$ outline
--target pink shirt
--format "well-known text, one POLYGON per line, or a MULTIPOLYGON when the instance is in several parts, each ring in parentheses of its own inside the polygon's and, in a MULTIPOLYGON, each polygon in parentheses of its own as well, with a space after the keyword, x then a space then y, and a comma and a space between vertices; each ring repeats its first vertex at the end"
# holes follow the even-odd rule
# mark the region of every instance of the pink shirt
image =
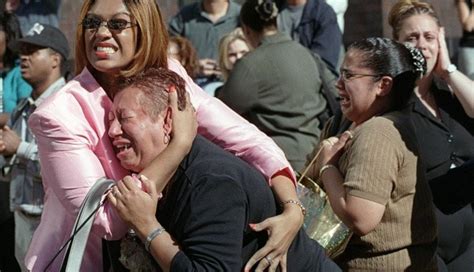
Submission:
MULTIPOLYGON (((117 180, 128 174, 116 158, 107 131, 108 113, 113 103, 88 70, 84 69, 81 73, 58 92, 41 104, 31 116, 29 122, 30 127, 37 138, 45 193, 44 208, 40 224, 34 234, 25 262, 28 269, 34 271, 43 271, 59 249, 70 236, 72 227, 80 206, 88 191, 95 181, 104 176, 117 180)), ((285 169, 294 177, 290 167, 283 153, 272 140, 223 104, 219 100, 209 96, 196 85, 187 75, 183 67, 173 60, 169 60, 169 68, 185 78, 192 102, 197 111, 197 117, 199 125, 199 133, 252 164, 269 179, 278 171, 285 169)), ((112 240, 120 239, 128 229, 113 208, 106 204, 99 211, 95 219, 80 271, 102 271, 102 261, 101 238, 112 240)), ((46 271, 59 271, 64 254, 62 252, 46 271)))

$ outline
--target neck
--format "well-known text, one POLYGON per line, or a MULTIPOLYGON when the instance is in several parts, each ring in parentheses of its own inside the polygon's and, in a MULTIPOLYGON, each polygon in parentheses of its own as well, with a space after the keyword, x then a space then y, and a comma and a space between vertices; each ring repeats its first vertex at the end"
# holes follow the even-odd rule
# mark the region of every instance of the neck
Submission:
POLYGON ((34 83, 30 83, 33 89, 31 95, 31 97, 35 100, 40 96, 55 82, 61 77, 61 76, 58 70, 57 72, 53 73, 51 73, 49 77, 44 80, 40 82, 34 83))
POLYGON ((254 31, 255 35, 255 44, 251 45, 255 48, 257 48, 261 43, 264 37, 270 36, 275 34, 279 31, 276 28, 272 27, 270 28, 266 28, 260 32, 259 33, 254 31))
POLYGON ((356 127, 376 116, 380 116, 384 114, 389 111, 390 111, 389 101, 388 97, 378 98, 382 100, 374 103, 367 111, 363 119, 353 121, 354 125, 354 127, 356 127))
POLYGON ((415 93, 420 99, 424 99, 429 96, 430 92, 431 85, 433 80, 433 76, 431 74, 425 76, 419 80, 415 89, 415 93))
POLYGON ((286 3, 287 1, 287 5, 295 6, 299 5, 303 5, 307 3, 307 0, 287 0, 286 3))
POLYGON ((208 14, 213 15, 217 15, 224 14, 228 11, 227 10, 229 4, 228 0, 209 0, 207 1, 203 1, 203 8, 208 14))
POLYGON ((97 73, 92 73, 94 77, 98 83, 104 90, 109 98, 113 97, 114 86, 113 81, 114 83, 117 79, 119 75, 106 73, 95 71, 97 73))

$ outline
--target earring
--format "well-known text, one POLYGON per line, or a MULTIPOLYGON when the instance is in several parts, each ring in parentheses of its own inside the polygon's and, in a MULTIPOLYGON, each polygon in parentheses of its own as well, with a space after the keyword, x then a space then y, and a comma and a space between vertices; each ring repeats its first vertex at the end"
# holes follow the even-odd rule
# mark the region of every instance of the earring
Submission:
POLYGON ((169 143, 170 141, 170 135, 165 133, 163 140, 165 145, 169 143))

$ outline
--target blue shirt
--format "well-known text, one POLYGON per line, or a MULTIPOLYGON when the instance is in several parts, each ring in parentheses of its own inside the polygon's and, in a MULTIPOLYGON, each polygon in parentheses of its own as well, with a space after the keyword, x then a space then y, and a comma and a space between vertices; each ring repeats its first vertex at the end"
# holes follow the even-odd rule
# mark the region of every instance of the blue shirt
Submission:
POLYGON ((5 73, 2 73, 1 76, 3 81, 2 88, 3 86, 2 93, 3 102, 2 104, 3 108, 3 112, 12 112, 19 100, 30 96, 32 89, 32 87, 22 78, 20 68, 19 66, 15 66, 13 69, 5 73))

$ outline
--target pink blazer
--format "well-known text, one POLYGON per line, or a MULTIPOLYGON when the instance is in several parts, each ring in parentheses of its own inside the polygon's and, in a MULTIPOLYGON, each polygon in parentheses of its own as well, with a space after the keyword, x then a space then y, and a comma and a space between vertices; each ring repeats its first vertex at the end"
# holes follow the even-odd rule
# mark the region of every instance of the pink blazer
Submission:
MULTIPOLYGON (((115 155, 107 133, 108 112, 111 108, 112 102, 88 70, 85 69, 58 92, 46 100, 31 116, 29 122, 30 127, 37 138, 45 193, 44 208, 40 224, 35 232, 25 260, 26 267, 33 271, 43 271, 56 253, 69 237, 78 210, 89 189, 96 180, 104 176, 118 180, 126 175, 127 171, 121 167, 115 155)), ((175 61, 170 60, 169 68, 185 78, 192 102, 197 111, 199 133, 252 164, 268 178, 280 170, 286 170, 294 178, 291 168, 283 153, 272 140, 223 104, 219 100, 209 96, 196 85, 187 75, 183 67, 175 61)), ((102 271, 101 238, 112 240, 121 238, 128 228, 110 206, 106 204, 99 211, 95 219, 80 271, 102 271)), ((59 271, 63 255, 61 253, 46 271, 59 271)))

